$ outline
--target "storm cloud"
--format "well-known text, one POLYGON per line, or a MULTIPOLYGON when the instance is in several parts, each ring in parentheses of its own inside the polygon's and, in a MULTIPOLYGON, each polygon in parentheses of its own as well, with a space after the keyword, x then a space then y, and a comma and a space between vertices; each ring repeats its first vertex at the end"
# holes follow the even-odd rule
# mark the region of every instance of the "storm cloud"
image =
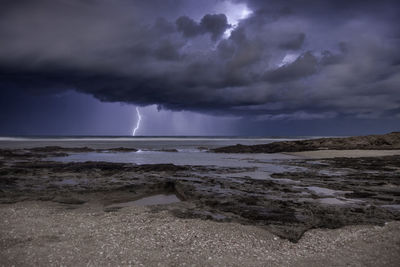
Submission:
POLYGON ((92 95, 105 102, 125 102, 144 106, 155 104, 164 109, 193 111, 218 115, 249 116, 259 120, 293 119, 298 120, 332 118, 337 116, 379 118, 400 117, 400 5, 395 1, 291 1, 255 0, 231 1, 230 8, 221 11, 222 1, 140 0, 42 0, 22 1, 2 1, 0 16, 0 89, 26 90, 32 94, 51 94, 70 89, 92 95), (246 5, 251 12, 240 20, 230 21, 234 12, 246 5))
POLYGON ((183 35, 188 38, 195 37, 200 34, 211 33, 211 39, 215 41, 222 36, 225 31, 231 26, 228 24, 226 14, 207 14, 201 19, 200 23, 195 22, 194 20, 186 16, 179 17, 176 21, 178 31, 182 32, 183 35))

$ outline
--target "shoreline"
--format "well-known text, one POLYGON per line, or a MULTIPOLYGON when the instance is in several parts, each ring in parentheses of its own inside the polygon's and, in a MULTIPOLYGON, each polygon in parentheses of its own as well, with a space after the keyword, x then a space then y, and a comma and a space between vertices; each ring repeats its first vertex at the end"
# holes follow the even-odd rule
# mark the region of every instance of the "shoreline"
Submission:
MULTIPOLYGON (((0 149, 0 265, 111 265, 156 265, 160 263, 167 265, 229 266, 336 265, 377 265, 396 266, 400 259, 400 181, 397 174, 400 167, 400 150, 325 150, 282 153, 297 156, 265 161, 246 155, 240 159, 259 167, 182 165, 166 164, 142 164, 102 162, 60 162, 48 160, 74 153, 104 153, 104 149, 83 147, 69 148, 44 146, 30 149, 0 149), (141 207, 134 203, 150 198, 153 205, 141 207), (160 195, 167 195, 169 203, 157 202, 160 195), (271 173, 262 172, 263 166, 274 166, 271 173)), ((134 148, 113 148, 114 153, 135 152, 134 148)))
MULTIPOLYGON (((400 166, 400 155, 375 157, 339 158, 335 157, 315 160, 308 158, 295 158, 265 161, 252 159, 246 156, 242 160, 256 164, 245 167, 233 167, 193 165, 114 163, 110 162, 65 162, 47 161, 48 157, 63 156, 69 153, 85 153, 91 148, 76 148, 44 147, 25 150, 2 150, 0 164, 0 203, 13 203, 30 200, 42 200, 74 205, 81 205, 96 199, 104 204, 103 210, 116 212, 130 203, 145 197, 153 197, 160 194, 170 195, 173 201, 182 201, 182 206, 153 206, 154 211, 168 209, 176 216, 182 218, 196 218, 255 225, 264 227, 268 231, 296 243, 306 231, 315 228, 337 228, 345 225, 362 224, 372 224, 381 225, 385 222, 400 219, 400 211, 397 207, 400 202, 400 184, 396 172, 400 166), (276 166, 269 172, 262 171, 262 166, 276 166)), ((126 149, 118 148, 118 153, 125 153, 126 149)))
POLYGON ((290 152, 282 152, 282 154, 294 156, 302 158, 313 159, 333 158, 338 157, 354 158, 365 157, 378 157, 389 156, 400 155, 400 150, 361 150, 354 149, 350 150, 324 150, 312 151, 290 152))
POLYGON ((400 132, 393 132, 388 134, 378 135, 356 136, 352 137, 336 138, 325 138, 309 139, 294 141, 282 141, 265 144, 251 145, 244 145, 240 144, 212 149, 213 152, 220 153, 268 153, 291 152, 313 151, 326 150, 400 150, 400 132))
POLYGON ((292 243, 256 226, 196 219, 183 219, 175 217, 167 211, 153 212, 147 207, 133 207, 125 208, 116 213, 105 213, 98 204, 90 203, 72 209, 60 204, 43 201, 30 201, 0 206, 0 264, 21 266, 42 265, 96 266, 109 264, 114 265, 149 266, 161 263, 165 266, 187 265, 196 266, 291 266, 352 265, 375 266, 379 265, 396 266, 400 259, 400 222, 390 222, 382 226, 363 225, 343 227, 339 229, 314 229, 307 232, 298 243, 292 243))

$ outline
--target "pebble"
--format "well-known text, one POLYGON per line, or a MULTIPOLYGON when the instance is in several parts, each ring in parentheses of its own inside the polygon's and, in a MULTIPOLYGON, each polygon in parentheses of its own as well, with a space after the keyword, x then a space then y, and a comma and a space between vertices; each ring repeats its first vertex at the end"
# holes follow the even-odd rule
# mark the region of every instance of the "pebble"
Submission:
POLYGON ((60 210, 57 204, 45 202, 21 202, 0 206, 0 266, 22 266, 30 265, 47 266, 51 265, 60 266, 101 266, 105 265, 122 266, 181 266, 185 265, 196 266, 306 266, 310 261, 327 265, 380 265, 385 258, 385 267, 396 266, 400 259, 400 222, 390 222, 383 227, 369 226, 354 226, 333 230, 312 230, 307 232, 299 242, 295 244, 280 238, 260 228, 232 223, 225 223, 194 219, 190 220, 178 219, 165 211, 153 213, 143 207, 130 207, 111 214, 92 212, 99 208, 96 204, 72 210, 60 210))

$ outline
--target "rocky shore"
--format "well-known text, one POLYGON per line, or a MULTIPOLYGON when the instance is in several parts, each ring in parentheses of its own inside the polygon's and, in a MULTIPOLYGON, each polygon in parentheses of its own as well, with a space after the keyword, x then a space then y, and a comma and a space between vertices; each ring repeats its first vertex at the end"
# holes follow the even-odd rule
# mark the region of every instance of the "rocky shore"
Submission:
MULTIPOLYGON (((19 151, 2 151, 0 165, 0 204, 39 200, 74 205, 78 205, 93 201, 98 201, 104 204, 104 211, 116 211, 121 208, 116 205, 107 209, 111 204, 128 202, 148 196, 159 194, 175 194, 182 202, 174 206, 153 206, 154 211, 169 209, 171 213, 180 218, 196 218, 255 225, 259 226, 281 237, 297 242, 307 230, 315 228, 338 228, 346 225, 363 224, 382 224, 388 221, 400 219, 400 213, 398 207, 400 203, 400 181, 399 176, 400 156, 360 158, 339 158, 316 160, 299 159, 295 160, 282 160, 274 164, 294 167, 292 171, 274 173, 264 179, 255 179, 249 176, 234 177, 238 174, 255 172, 255 168, 202 166, 179 166, 171 164, 148 164, 140 165, 121 163, 99 162, 64 163, 46 160, 46 155, 55 156, 64 150, 44 148, 19 151)), ((72 148, 67 151, 78 151, 72 148)))
MULTIPOLYGON (((230 167, 160 164, 147 164, 139 165, 124 163, 98 162, 59 162, 48 159, 75 153, 118 151, 118 153, 135 151, 122 148, 102 150, 85 147, 79 148, 42 147, 27 149, 0 149, 0 212, 5 215, 1 219, 2 229, 0 236, 3 264, 20 263, 25 261, 12 260, 11 254, 26 246, 39 246, 33 253, 39 253, 41 243, 64 242, 64 230, 45 234, 50 237, 46 239, 31 233, 24 237, 10 237, 7 231, 25 232, 31 226, 29 220, 45 220, 32 213, 32 219, 25 221, 23 210, 33 210, 62 224, 57 214, 77 217, 79 222, 86 227, 91 223, 102 230, 104 221, 114 218, 118 220, 132 220, 143 217, 146 222, 155 217, 155 228, 138 223, 146 231, 152 231, 161 226, 166 217, 181 226, 189 222, 191 234, 200 235, 214 227, 211 222, 233 225, 235 229, 248 229, 252 234, 263 230, 271 241, 277 238, 287 246, 301 246, 305 234, 313 229, 339 229, 347 226, 366 225, 383 227, 386 223, 400 220, 400 156, 369 157, 312 159, 302 158, 275 160, 273 164, 288 167, 269 175, 256 178, 251 176, 258 171, 256 167, 230 167), (158 196, 172 196, 173 201, 140 208, 134 202, 158 196), (19 220, 18 229, 8 223, 12 220, 19 220), (202 225, 208 225, 197 233, 192 231, 202 225), (297 243, 301 245, 288 245, 297 243)), ((363 137, 352 139, 370 149, 372 145, 387 149, 397 148, 398 132, 383 136, 363 137)), ((284 142, 299 147, 303 144, 325 144, 321 149, 350 141, 346 139, 321 141, 317 139, 308 141, 284 142)), ((391 255, 400 250, 399 245, 400 236, 398 224, 394 223, 390 230, 391 241, 385 244, 392 247, 391 255)), ((112 220, 109 227, 122 231, 123 227, 139 227, 137 223, 132 221, 130 226, 123 226, 112 220)), ((226 238, 237 230, 221 232, 221 238, 226 238)), ((269 263, 278 265, 286 263, 277 257, 269 263)), ((79 232, 80 226, 69 225, 70 232, 79 232)), ((36 231, 50 231, 35 224, 36 231)), ((249 264, 258 262, 262 266, 262 259, 253 259, 249 264)), ((211 260, 209 264, 223 264, 224 262, 211 260)), ((113 233, 99 234, 101 239, 113 233)), ((291 263, 298 262, 299 258, 294 257, 291 263)), ((389 264, 397 257, 390 256, 389 264)), ((253 153, 260 150, 249 147, 253 153)), ((271 162, 258 162, 258 164, 271 164, 271 162)), ((97 247, 89 235, 92 246, 97 247)), ((326 242, 333 242, 328 238, 326 242)))
POLYGON ((394 132, 383 135, 375 135, 340 138, 324 138, 304 140, 275 142, 267 144, 249 146, 238 144, 234 146, 230 146, 213 149, 212 151, 218 153, 268 153, 291 152, 322 150, 352 150, 356 149, 363 150, 385 150, 400 149, 400 132, 394 132))

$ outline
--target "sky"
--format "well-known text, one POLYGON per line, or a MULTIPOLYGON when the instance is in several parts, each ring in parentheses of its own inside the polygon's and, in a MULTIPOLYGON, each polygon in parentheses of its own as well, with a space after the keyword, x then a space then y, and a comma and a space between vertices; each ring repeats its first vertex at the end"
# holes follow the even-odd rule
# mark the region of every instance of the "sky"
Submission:
POLYGON ((324 0, 128 0, 0 0, 0 135, 131 135, 139 117, 135 110, 138 106, 142 119, 136 135, 244 135, 248 136, 347 135, 382 133, 400 130, 400 8, 398 1, 384 0, 324 0))

